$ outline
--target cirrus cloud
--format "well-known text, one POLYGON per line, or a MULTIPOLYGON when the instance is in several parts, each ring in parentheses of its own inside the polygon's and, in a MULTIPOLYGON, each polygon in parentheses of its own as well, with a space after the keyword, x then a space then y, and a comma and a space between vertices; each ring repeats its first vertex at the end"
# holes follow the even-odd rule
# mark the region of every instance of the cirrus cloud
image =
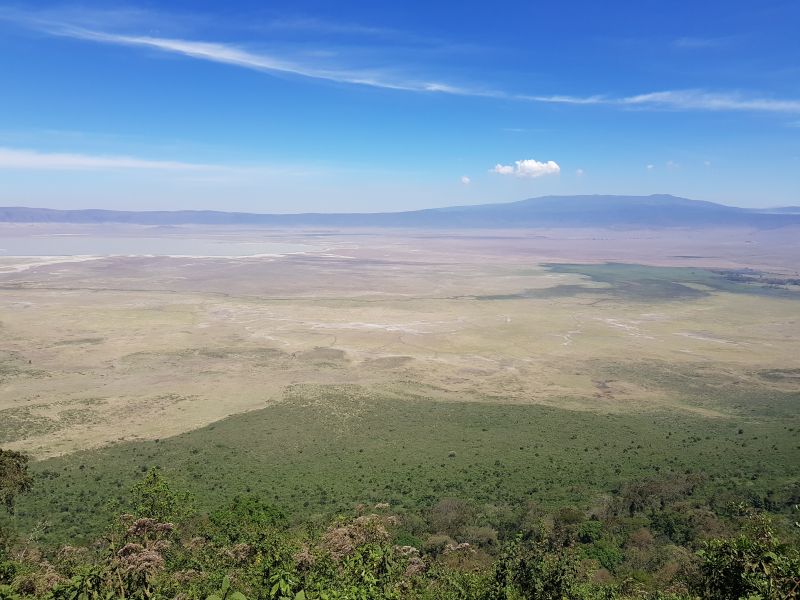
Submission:
POLYGON ((154 160, 125 156, 102 156, 68 153, 45 153, 33 150, 0 147, 0 169, 68 170, 128 169, 162 170, 171 171, 190 171, 226 168, 216 165, 209 165, 176 161, 154 160))
MULTIPOLYGON (((285 50, 276 54, 240 44, 205 40, 118 33, 119 22, 131 18, 126 11, 113 11, 82 16, 73 11, 45 10, 33 11, 0 7, 0 21, 7 21, 50 35, 103 44, 140 48, 267 73, 287 75, 399 91, 523 101, 548 104, 614 106, 627 109, 689 111, 743 111, 800 114, 800 99, 765 96, 755 92, 719 91, 700 89, 671 89, 627 95, 599 94, 574 95, 558 93, 522 93, 488 87, 461 86, 432 78, 423 70, 418 77, 400 77, 396 73, 410 70, 409 66, 390 64, 368 68, 348 63, 319 64, 319 52, 316 60, 309 61, 308 56, 285 50)), ((329 24, 318 21, 301 19, 296 21, 274 22, 272 28, 304 29, 332 33, 358 33, 376 36, 406 35, 393 30, 346 24, 329 24)), ((680 38, 674 42, 676 47, 693 48, 714 46, 727 42, 727 38, 680 38)), ((134 11, 134 20, 141 28, 142 11, 134 11)), ((149 29, 159 30, 158 16, 150 16, 155 22, 149 29)), ((419 64, 412 67, 421 71, 419 64)), ((328 52, 322 47, 321 54, 328 52)))
POLYGON ((190 174, 209 177, 222 176, 257 177, 262 176, 287 175, 307 176, 313 173, 321 173, 325 170, 305 166, 259 164, 242 165, 219 163, 204 163, 144 158, 121 155, 97 155, 68 152, 49 152, 0 146, 0 171, 10 170, 19 171, 141 171, 190 174))
POLYGON ((515 161, 514 165, 503 165, 498 163, 489 171, 502 175, 510 175, 522 178, 535 178, 547 175, 560 174, 560 167, 555 161, 549 160, 545 162, 541 162, 534 159, 524 159, 515 161))

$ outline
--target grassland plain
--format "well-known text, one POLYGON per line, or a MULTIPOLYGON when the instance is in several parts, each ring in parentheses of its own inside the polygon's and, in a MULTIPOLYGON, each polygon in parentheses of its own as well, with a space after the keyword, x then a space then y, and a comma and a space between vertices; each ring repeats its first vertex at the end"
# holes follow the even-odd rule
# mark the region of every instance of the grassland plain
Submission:
MULTIPOLYGON (((792 278, 791 247, 780 246, 781 235, 749 245, 752 254, 723 253, 730 240, 709 236, 710 241, 684 240, 680 256, 674 239, 615 232, 554 237, 543 235, 437 236, 430 234, 330 234, 318 254, 254 259, 131 257, 37 264, 0 274, 0 445, 35 455, 36 490, 20 504, 17 525, 25 529, 46 520, 51 541, 99 531, 112 505, 147 468, 158 465, 208 507, 243 491, 262 494, 298 518, 326 518, 359 502, 387 501, 411 513, 445 496, 473 501, 492 523, 529 502, 591 506, 628 481, 673 472, 702 472, 709 480, 702 493, 725 499, 735 491, 759 499, 790 498, 800 477, 800 387, 796 359, 800 352, 797 286, 774 284, 775 278, 792 278), (633 246, 648 265, 575 262, 587 245, 600 248, 591 258, 625 259, 633 246), (771 263, 769 283, 736 276, 744 269, 761 269, 771 263)), ((310 244, 320 236, 291 233, 280 240, 310 244)))

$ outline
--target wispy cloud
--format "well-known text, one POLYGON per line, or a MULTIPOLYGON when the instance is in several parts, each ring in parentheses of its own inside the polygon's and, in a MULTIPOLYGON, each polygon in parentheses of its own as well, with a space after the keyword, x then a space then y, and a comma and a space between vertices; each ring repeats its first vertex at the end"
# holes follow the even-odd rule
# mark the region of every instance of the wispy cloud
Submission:
POLYGON ((128 169, 189 172, 194 171, 218 171, 231 169, 225 166, 173 161, 150 160, 126 156, 91 155, 68 153, 45 153, 24 149, 4 148, 0 147, 0 169, 51 170, 130 170, 128 169))
POLYGON ((519 100, 526 100, 535 102, 555 104, 586 105, 611 104, 616 104, 620 100, 601 95, 596 95, 581 97, 582 96, 559 95, 533 95, 517 94, 510 97, 519 100))
POLYGON ((533 159, 516 160, 514 165, 506 165, 498 164, 489 171, 502 175, 509 175, 522 178, 537 178, 542 176, 556 174, 560 173, 560 166, 554 161, 550 160, 545 162, 541 162, 533 159))
POLYGON ((0 146, 0 170, 31 171, 121 172, 162 173, 171 177, 197 181, 223 181, 232 182, 263 181, 278 178, 299 178, 309 180, 320 177, 328 177, 347 172, 362 175, 366 171, 356 168, 350 169, 331 163, 238 163, 208 163, 146 158, 138 156, 111 154, 96 154, 77 152, 50 152, 18 147, 0 146))
POLYGON ((705 49, 720 48, 726 46, 731 43, 732 39, 731 37, 693 37, 681 37, 673 40, 672 45, 674 48, 693 50, 691 49, 705 49))
POLYGON ((632 106, 653 106, 671 109, 688 109, 722 111, 754 111, 795 113, 800 111, 800 100, 756 97, 735 93, 714 93, 701 90, 679 90, 675 91, 666 91, 643 94, 619 99, 617 103, 632 106))
POLYGON ((296 75, 310 78, 389 89, 412 91, 442 92, 452 94, 476 94, 459 88, 438 82, 417 82, 385 79, 378 73, 367 71, 321 69, 308 65, 290 61, 264 53, 256 53, 234 45, 210 42, 202 42, 180 39, 113 34, 72 27, 61 29, 57 34, 75 38, 118 45, 146 47, 199 59, 261 71, 296 75))
MULTIPOLYGON (((64 21, 45 16, 0 10, 0 18, 53 35, 113 45, 147 48, 206 61, 275 74, 284 74, 333 82, 412 92, 418 92, 580 106, 606 106, 636 109, 690 111, 739 111, 785 113, 800 113, 800 99, 784 99, 740 93, 707 91, 699 89, 667 90, 624 96, 603 95, 525 94, 496 89, 464 86, 425 77, 398 77, 396 68, 359 68, 347 65, 322 66, 307 55, 291 58, 230 43, 200 41, 178 37, 170 37, 116 33, 109 30, 76 25, 74 21, 64 21)), ((285 26, 308 27, 324 27, 329 25, 311 21, 286 22, 285 26)), ((684 44, 700 42, 691 38, 682 38, 684 44)), ((379 28, 362 28, 377 33, 379 28)), ((358 27, 347 25, 344 29, 358 27)))
POLYGON ((384 74, 369 71, 335 70, 318 69, 311 66, 289 61, 263 53, 256 53, 228 44, 192 41, 179 39, 111 34, 71 27, 60 30, 60 34, 87 40, 123 45, 148 47, 200 59, 262 71, 269 71, 337 82, 397 90, 532 101, 541 103, 583 105, 608 105, 679 110, 742 111, 755 111, 800 113, 800 100, 785 100, 706 92, 702 90, 669 90, 616 98, 599 95, 586 96, 552 95, 533 96, 496 91, 471 89, 436 81, 416 81, 388 79, 384 74))
POLYGON ((547 103, 581 105, 608 105, 647 109, 721 111, 752 111, 790 113, 800 113, 800 100, 748 96, 740 93, 717 93, 694 89, 687 90, 670 90, 620 97, 597 95, 584 97, 574 96, 515 96, 518 98, 547 103))
POLYGON ((434 80, 393 77, 390 69, 329 68, 309 63, 307 55, 303 60, 287 58, 263 51, 255 51, 236 44, 193 40, 180 38, 143 35, 132 35, 85 27, 56 19, 48 15, 41 16, 0 9, 0 18, 55 36, 63 37, 113 45, 148 48, 189 57, 200 60, 230 65, 257 71, 291 75, 334 82, 405 91, 442 93, 455 95, 495 97, 503 94, 498 92, 469 89, 434 80))

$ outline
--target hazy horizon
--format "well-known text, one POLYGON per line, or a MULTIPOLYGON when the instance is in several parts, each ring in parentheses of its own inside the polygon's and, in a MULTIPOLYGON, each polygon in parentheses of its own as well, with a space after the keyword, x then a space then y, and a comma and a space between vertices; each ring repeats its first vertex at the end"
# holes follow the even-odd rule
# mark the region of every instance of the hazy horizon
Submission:
MULTIPOLYGON (((227 210, 223 208, 187 208, 177 209, 161 208, 141 209, 107 208, 95 205, 80 206, 65 208, 55 208, 51 206, 15 205, 0 205, 0 209, 62 210, 73 211, 84 211, 107 210, 123 212, 179 212, 184 211, 233 213, 237 212, 255 214, 296 215, 312 213, 327 214, 353 214, 357 213, 368 214, 400 213, 410 211, 443 209, 473 206, 512 204, 526 201, 550 198, 596 198, 600 200, 604 198, 615 198, 627 196, 622 194, 585 194, 565 195, 553 194, 508 200, 497 202, 490 201, 473 203, 461 205, 455 204, 424 206, 412 209, 348 211, 332 210, 307 211, 301 210, 266 211, 252 210, 227 210)), ((796 208, 800 207, 800 201, 796 204, 787 204, 752 207, 729 203, 712 201, 701 198, 688 198, 662 193, 654 193, 629 196, 643 198, 654 197, 672 198, 700 202, 712 202, 724 207, 763 210, 774 210, 796 208)))

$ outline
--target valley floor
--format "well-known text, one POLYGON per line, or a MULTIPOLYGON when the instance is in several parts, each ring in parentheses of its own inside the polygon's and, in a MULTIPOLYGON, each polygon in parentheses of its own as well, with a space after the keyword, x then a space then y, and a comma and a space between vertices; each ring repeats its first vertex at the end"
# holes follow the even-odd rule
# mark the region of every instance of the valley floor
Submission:
MULTIPOLYGON (((800 385, 800 293, 793 281, 800 256, 798 231, 504 231, 500 232, 199 230, 119 227, 114 235, 203 237, 312 247, 303 253, 253 257, 37 257, 0 259, 0 446, 33 455, 37 472, 48 481, 20 505, 22 520, 48 519, 64 532, 84 520, 80 512, 107 502, 154 464, 211 501, 249 490, 264 494, 286 509, 307 514, 339 510, 356 502, 386 500, 411 507, 449 495, 492 504, 524 500, 589 504, 627 480, 663 471, 703 471, 724 486, 775 493, 798 478, 800 385)), ((94 235, 91 227, 4 226, 4 235, 94 235)))

